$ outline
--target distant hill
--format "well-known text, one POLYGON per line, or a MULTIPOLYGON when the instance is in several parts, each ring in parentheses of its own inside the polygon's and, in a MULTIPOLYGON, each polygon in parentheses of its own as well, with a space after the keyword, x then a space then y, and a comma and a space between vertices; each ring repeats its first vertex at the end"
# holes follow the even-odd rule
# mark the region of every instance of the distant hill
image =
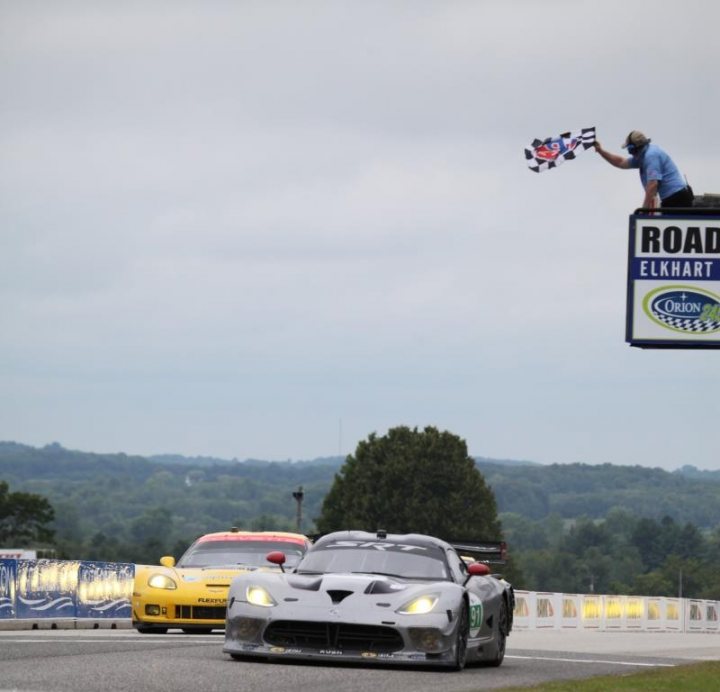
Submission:
MULTIPOLYGON (((346 457, 341 456, 323 457, 307 460, 295 460, 271 461, 248 458, 243 460, 235 458, 231 459, 203 456, 193 456, 189 457, 177 454, 164 454, 144 457, 151 461, 164 464, 174 464, 188 466, 206 467, 216 465, 229 465, 241 463, 250 464, 286 463, 341 466, 346 457)), ((489 464, 501 466, 542 466, 537 462, 522 460, 498 459, 483 457, 473 457, 477 464, 489 464)))
POLYGON ((231 460, 217 458, 213 457, 199 456, 187 457, 176 454, 164 454, 160 455, 151 455, 146 458, 153 462, 170 465, 180 465, 198 467, 204 467, 218 465, 228 465, 240 463, 235 457, 231 460))
MULTIPOLYGON (((11 491, 35 492, 48 498, 56 510, 58 535, 85 535, 100 529, 109 534, 126 535, 141 532, 141 527, 158 521, 157 512, 161 510, 171 519, 165 519, 167 536, 177 539, 235 525, 245 528, 294 528, 297 506, 291 495, 301 485, 304 491, 304 530, 311 531, 325 496, 345 459, 341 456, 297 461, 231 460, 208 457, 186 457, 174 454, 146 457, 121 454, 99 454, 69 450, 56 443, 37 448, 12 442, 0 442, 0 480, 8 481, 11 491)), ((603 518, 615 506, 644 517, 659 519, 666 515, 678 522, 691 522, 703 528, 720 525, 720 472, 702 471, 688 465, 674 472, 638 466, 568 464, 543 465, 531 462, 477 457, 476 463, 495 493, 500 513, 514 513, 536 520, 554 513, 564 518, 603 518)))
POLYGON ((701 470, 691 465, 685 465, 673 472, 673 473, 681 475, 689 478, 720 482, 720 470, 715 471, 701 470))
POLYGON ((285 464, 316 465, 334 465, 339 467, 344 462, 345 457, 336 456, 334 457, 322 457, 309 460, 294 460, 290 459, 281 461, 272 461, 249 458, 242 460, 235 458, 230 460, 221 458, 201 456, 186 457, 178 454, 166 454, 162 455, 154 455, 146 457, 149 461, 170 465, 174 464, 188 466, 204 467, 218 465, 225 465, 244 464, 248 465, 285 464))
POLYGON ((542 466, 542 464, 533 461, 523 460, 496 459, 483 457, 473 457, 478 466, 484 465, 505 466, 517 467, 520 466, 542 466))
POLYGON ((670 472, 657 468, 630 466, 572 464, 512 467, 480 462, 477 466, 493 489, 500 512, 511 512, 535 519, 540 519, 554 513, 566 518, 585 516, 592 518, 604 518, 612 508, 624 509, 638 516, 660 519, 668 515, 679 522, 690 522, 702 527, 720 526, 720 473, 690 471, 670 472))
POLYGON ((169 543, 232 526, 250 529, 295 529, 297 505, 291 493, 302 485, 304 493, 304 528, 309 531, 342 460, 338 458, 320 459, 303 462, 285 462, 218 460, 215 464, 203 456, 198 464, 194 460, 172 455, 163 456, 163 462, 143 457, 121 454, 98 454, 68 450, 56 443, 40 448, 9 442, 0 442, 0 479, 8 482, 10 490, 37 493, 48 498, 56 511, 55 527, 59 537, 71 536, 75 540, 99 531, 111 537, 119 536, 126 541, 147 532, 147 526, 161 522, 169 543), (171 516, 169 521, 161 511, 171 516))

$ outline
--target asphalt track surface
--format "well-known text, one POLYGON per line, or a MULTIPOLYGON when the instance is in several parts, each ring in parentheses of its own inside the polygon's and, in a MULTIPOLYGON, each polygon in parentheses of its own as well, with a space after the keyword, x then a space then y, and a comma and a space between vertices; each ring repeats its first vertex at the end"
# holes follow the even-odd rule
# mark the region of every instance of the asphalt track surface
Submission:
POLYGON ((296 663, 280 660, 270 662, 237 662, 222 652, 223 634, 188 635, 172 630, 166 635, 141 635, 130 629, 44 630, 0 631, 0 690, 79 691, 85 690, 183 692, 209 691, 266 692, 289 689, 305 692, 438 692, 467 692, 610 674, 621 675, 648 669, 670 667, 695 661, 720 659, 720 634, 627 633, 515 631, 510 637, 505 662, 499 669, 468 668, 459 673, 407 668, 296 663))

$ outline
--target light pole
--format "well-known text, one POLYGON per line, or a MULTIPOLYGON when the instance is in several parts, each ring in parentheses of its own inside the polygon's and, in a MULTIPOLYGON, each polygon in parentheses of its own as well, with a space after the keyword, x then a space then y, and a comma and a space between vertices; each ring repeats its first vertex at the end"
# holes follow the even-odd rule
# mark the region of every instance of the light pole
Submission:
POLYGON ((299 534, 301 532, 302 516, 302 505, 304 494, 302 486, 300 486, 297 491, 295 491, 291 494, 297 503, 296 522, 296 529, 299 534))

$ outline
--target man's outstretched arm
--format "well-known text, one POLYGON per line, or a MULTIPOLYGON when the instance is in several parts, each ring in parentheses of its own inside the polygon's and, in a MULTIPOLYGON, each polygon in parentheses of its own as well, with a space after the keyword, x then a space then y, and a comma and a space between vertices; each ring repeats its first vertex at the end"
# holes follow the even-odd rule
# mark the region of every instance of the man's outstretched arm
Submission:
POLYGON ((623 156, 606 151, 598 141, 595 141, 593 145, 597 153, 609 163, 617 168, 626 169, 630 169, 630 160, 623 156))

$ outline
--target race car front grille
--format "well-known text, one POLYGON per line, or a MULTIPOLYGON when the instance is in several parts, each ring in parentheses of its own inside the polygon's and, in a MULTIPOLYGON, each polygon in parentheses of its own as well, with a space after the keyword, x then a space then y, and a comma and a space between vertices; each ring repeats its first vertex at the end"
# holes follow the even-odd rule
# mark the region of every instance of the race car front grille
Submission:
POLYGON ((220 607, 183 605, 175 605, 175 616, 177 619, 198 620, 220 620, 224 621, 226 616, 226 609, 224 606, 220 607))
POLYGON ((404 645, 401 635, 392 627, 306 621, 280 621, 271 622, 264 634, 264 639, 269 645, 320 650, 354 651, 388 653, 400 650, 404 645))

